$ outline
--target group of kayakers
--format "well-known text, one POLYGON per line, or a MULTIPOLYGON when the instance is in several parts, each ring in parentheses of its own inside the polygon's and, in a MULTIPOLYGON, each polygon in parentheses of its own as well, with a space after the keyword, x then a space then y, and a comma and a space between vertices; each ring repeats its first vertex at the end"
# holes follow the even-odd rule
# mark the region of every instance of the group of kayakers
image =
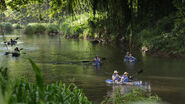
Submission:
POLYGON ((10 40, 10 41, 4 43, 7 43, 7 45, 12 45, 10 46, 16 45, 17 41, 16 42, 17 37, 15 40, 11 39, 10 40))
POLYGON ((119 71, 115 70, 112 76, 112 78, 113 82, 118 83, 129 82, 129 80, 128 73, 126 72, 124 72, 122 76, 119 76, 118 72, 119 71))
MULTIPOLYGON (((132 56, 133 55, 129 52, 126 52, 126 54, 124 58, 125 63, 126 62, 135 63, 136 62, 136 58, 132 56)), ((100 65, 101 63, 101 61, 99 57, 98 56, 97 54, 93 60, 95 66, 96 65, 100 65)))
MULTIPOLYGON (((17 47, 15 47, 13 51, 14 52, 8 52, 10 51, 4 53, 6 54, 3 55, 7 55, 12 54, 12 56, 19 56, 20 54, 20 50, 21 52, 22 48, 20 49, 17 47)), ((17 41, 16 40, 20 39, 17 37, 16 39, 12 39, 12 37, 9 41, 5 42, 4 41, 5 45, 11 45, 12 46, 17 44, 17 41)), ((7 49, 8 49, 8 48, 7 47, 7 49)))
POLYGON ((126 52, 126 54, 124 58, 124 61, 126 62, 130 62, 133 63, 131 62, 136 62, 136 58, 132 56, 133 55, 129 52, 126 52))

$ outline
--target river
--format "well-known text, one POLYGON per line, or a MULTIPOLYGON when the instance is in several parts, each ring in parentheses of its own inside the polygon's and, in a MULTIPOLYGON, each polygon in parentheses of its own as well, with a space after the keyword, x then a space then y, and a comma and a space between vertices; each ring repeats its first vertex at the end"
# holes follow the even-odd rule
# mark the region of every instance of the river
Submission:
POLYGON ((163 99, 162 100, 171 104, 183 104, 185 101, 185 60, 182 58, 172 58, 158 57, 146 56, 141 54, 137 52, 133 52, 133 54, 137 59, 137 64, 129 64, 124 62, 123 58, 126 52, 124 47, 115 45, 104 45, 98 44, 94 45, 87 40, 64 39, 59 36, 37 35, 5 35, 4 39, 1 35, 0 40, 2 43, 3 39, 8 40, 11 38, 16 39, 14 38, 19 37, 17 47, 23 48, 21 56, 17 58, 13 57, 4 55, 7 50, 12 51, 16 46, 10 47, 12 46, 7 47, 3 44, 0 45, 0 66, 9 67, 10 75, 14 77, 24 77, 31 81, 34 81, 34 73, 30 64, 27 58, 31 58, 41 69, 45 83, 51 83, 57 81, 61 81, 65 83, 74 83, 80 88, 84 91, 88 98, 95 103, 99 103, 103 100, 105 96, 109 95, 113 90, 112 86, 108 86, 105 82, 106 79, 110 79, 111 75, 114 70, 118 70, 119 74, 121 74, 125 71, 131 74, 143 69, 143 73, 141 73, 135 76, 136 80, 141 80, 150 84, 150 91, 154 94, 156 94, 163 99), (91 61, 95 55, 105 58, 103 61, 103 65, 99 67, 95 67, 89 63, 83 63, 83 61, 91 61))

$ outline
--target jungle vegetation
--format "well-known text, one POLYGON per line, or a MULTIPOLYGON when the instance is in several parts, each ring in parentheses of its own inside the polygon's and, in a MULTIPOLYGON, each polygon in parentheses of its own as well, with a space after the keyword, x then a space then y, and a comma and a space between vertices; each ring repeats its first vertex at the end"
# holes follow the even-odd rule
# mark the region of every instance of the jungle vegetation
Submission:
MULTIPOLYGON (((129 48, 146 47, 150 50, 154 52, 161 52, 169 54, 183 54, 185 51, 184 44, 185 46, 185 1, 183 0, 143 0, 1 0, 0 5, 1 18, 0 22, 8 22, 14 24, 20 24, 25 26, 25 33, 30 33, 26 30, 33 29, 30 24, 39 23, 56 24, 58 28, 49 28, 58 32, 58 31, 66 37, 81 38, 103 39, 105 41, 122 43, 129 48)), ((41 33, 49 29, 45 29, 43 25, 40 25, 43 31, 39 32, 32 32, 35 33, 41 33)), ((38 25, 33 27, 36 28, 38 25)))

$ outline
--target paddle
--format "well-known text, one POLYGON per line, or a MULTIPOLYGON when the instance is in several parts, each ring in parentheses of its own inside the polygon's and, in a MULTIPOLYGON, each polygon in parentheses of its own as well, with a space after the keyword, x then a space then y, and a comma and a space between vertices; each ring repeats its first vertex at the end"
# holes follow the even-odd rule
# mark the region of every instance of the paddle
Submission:
POLYGON ((131 79, 133 79, 134 76, 143 72, 143 69, 139 70, 138 72, 136 72, 128 77, 131 79))
MULTIPOLYGON (((80 61, 83 63, 87 63, 94 62, 94 60, 90 61, 86 60, 84 61, 80 61)), ((101 60, 106 60, 106 58, 104 57, 102 57, 101 60)))
MULTIPOLYGON (((8 55, 14 53, 12 52, 5 52, 4 56, 5 55, 8 55)), ((19 49, 20 51, 24 49, 22 48, 19 49)), ((26 54, 24 51, 22 54, 26 54)))
POLYGON ((15 39, 13 40, 18 40, 20 38, 18 37, 15 39))

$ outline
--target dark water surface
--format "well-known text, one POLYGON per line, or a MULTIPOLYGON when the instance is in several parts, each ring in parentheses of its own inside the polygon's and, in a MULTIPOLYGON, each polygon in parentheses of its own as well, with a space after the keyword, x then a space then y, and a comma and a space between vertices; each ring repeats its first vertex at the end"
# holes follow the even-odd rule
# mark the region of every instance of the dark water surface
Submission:
MULTIPOLYGON (((133 53, 138 58, 138 62, 134 65, 124 63, 123 60, 126 48, 122 47, 110 45, 94 45, 90 42, 86 40, 74 40, 70 39, 68 40, 61 38, 58 36, 53 37, 45 35, 22 35, 20 37, 18 46, 23 49, 23 54, 18 58, 12 58, 11 56, 7 56, 3 55, 7 48, 2 43, 0 46, 0 65, 8 67, 10 71, 11 76, 18 77, 24 76, 30 80, 30 81, 34 81, 34 73, 32 69, 30 64, 27 59, 28 57, 35 61, 42 71, 44 79, 46 83, 51 83, 60 80, 66 83, 75 83, 78 87, 83 89, 88 98, 96 103, 100 103, 106 95, 111 95, 114 88, 105 84, 105 80, 111 78, 111 74, 114 70, 118 70, 120 74, 126 71, 133 73, 142 69, 145 71, 134 78, 150 83, 151 92, 160 96, 163 100, 172 104, 185 104, 185 60, 183 59, 168 58, 156 57, 143 56, 139 54, 133 53), (92 60, 95 55, 98 55, 107 59, 103 61, 103 65, 99 67, 95 67, 91 64, 85 64, 81 61, 88 61, 92 60)), ((7 35, 4 39, 9 40, 10 38, 14 38, 18 36, 7 35)), ((12 47, 8 47, 9 52, 16 46, 12 47)), ((1 43, 4 37, 0 37, 1 43)))

